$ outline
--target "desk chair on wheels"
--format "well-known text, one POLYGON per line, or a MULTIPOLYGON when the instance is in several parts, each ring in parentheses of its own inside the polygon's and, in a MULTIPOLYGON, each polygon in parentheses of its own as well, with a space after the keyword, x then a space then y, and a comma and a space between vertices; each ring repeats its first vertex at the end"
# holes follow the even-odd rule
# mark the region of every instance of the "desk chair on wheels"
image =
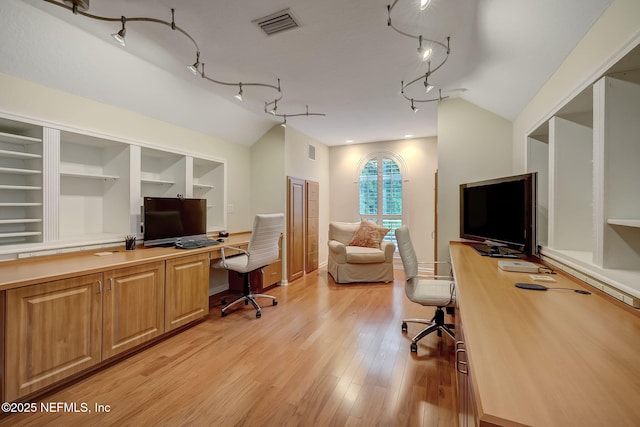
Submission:
POLYGON ((229 258, 225 257, 224 247, 221 248, 221 259, 215 266, 237 272, 243 277, 243 294, 228 305, 223 298, 222 302, 223 306, 221 314, 224 318, 227 314, 227 309, 243 301, 247 306, 250 302, 256 310, 256 318, 261 318, 261 308, 254 298, 259 297, 272 299, 272 304, 277 305, 277 299, 271 295, 261 294, 254 294, 251 289, 250 274, 276 261, 279 255, 279 240, 283 230, 284 214, 260 214, 255 216, 251 237, 246 251, 239 248, 227 247, 243 253, 229 258))
POLYGON ((437 332, 440 337, 443 331, 455 341, 455 335, 451 330, 455 325, 445 323, 443 307, 453 307, 455 303, 455 284, 451 275, 435 275, 427 277, 418 277, 418 261, 410 237, 408 226, 403 226, 395 230, 396 238, 405 273, 405 292, 409 300, 425 306, 436 306, 435 316, 431 320, 419 319, 404 319, 402 323, 402 331, 407 332, 407 323, 419 323, 429 325, 412 339, 410 350, 417 353, 417 342, 424 337, 433 332, 437 332))

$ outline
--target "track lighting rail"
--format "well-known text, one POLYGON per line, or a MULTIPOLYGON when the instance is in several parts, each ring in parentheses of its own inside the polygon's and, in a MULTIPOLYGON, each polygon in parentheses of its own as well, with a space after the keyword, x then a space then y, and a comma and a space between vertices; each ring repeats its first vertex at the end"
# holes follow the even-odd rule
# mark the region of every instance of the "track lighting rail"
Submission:
MULTIPOLYGON (((109 22, 122 22, 122 29, 111 35, 123 46, 125 46, 126 28, 126 24, 130 22, 147 22, 167 26, 173 30, 182 34, 191 41, 196 51, 196 62, 186 67, 195 75, 199 74, 202 78, 218 85, 231 86, 236 86, 239 90, 235 98, 241 101, 243 100, 243 87, 264 87, 275 90, 280 94, 278 98, 269 103, 265 103, 265 112, 269 113, 266 107, 272 105, 277 106, 277 102, 281 100, 283 96, 279 78, 276 85, 256 82, 229 82, 218 80, 205 74, 205 64, 200 62, 200 49, 195 39, 185 30, 177 25, 175 21, 175 9, 171 9, 171 21, 166 21, 161 19, 146 17, 109 17, 97 15, 86 12, 89 7, 89 0, 42 0, 48 3, 64 8, 71 11, 75 14, 84 16, 91 19, 109 22)), ((286 123, 286 117, 307 116, 326 116, 322 113, 309 113, 307 105, 306 112, 302 113, 284 115, 272 114, 279 117, 284 117, 286 123)))

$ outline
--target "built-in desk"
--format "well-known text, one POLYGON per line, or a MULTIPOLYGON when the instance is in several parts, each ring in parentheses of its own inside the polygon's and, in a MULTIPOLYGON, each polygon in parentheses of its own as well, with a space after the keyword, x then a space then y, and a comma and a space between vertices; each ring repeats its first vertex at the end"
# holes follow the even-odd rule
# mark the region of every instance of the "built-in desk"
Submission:
POLYGON ((640 315, 629 307, 578 281, 561 274, 555 274, 556 283, 545 283, 550 287, 567 287, 590 290, 593 295, 583 295, 567 290, 532 291, 515 288, 515 282, 533 282, 527 273, 506 272, 498 269, 498 259, 480 256, 469 244, 451 242, 450 251, 456 281, 458 310, 456 314, 458 345, 457 361, 461 419, 460 425, 474 425, 591 426, 640 426, 640 315), (468 376, 459 372, 467 370, 468 376))
POLYGON ((233 235, 219 245, 189 250, 170 248, 139 248, 131 252, 120 248, 41 257, 0 263, 0 401, 11 401, 31 397, 102 366, 125 354, 205 317, 209 310, 209 271, 211 262, 220 258, 221 247, 242 247, 247 245, 251 233, 233 235))

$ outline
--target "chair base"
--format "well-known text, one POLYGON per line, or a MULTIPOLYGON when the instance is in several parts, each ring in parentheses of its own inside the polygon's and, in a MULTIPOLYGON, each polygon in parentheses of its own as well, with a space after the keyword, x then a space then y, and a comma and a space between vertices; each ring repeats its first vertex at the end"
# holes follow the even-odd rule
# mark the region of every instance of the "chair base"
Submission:
POLYGON ((273 300, 272 305, 277 305, 278 303, 276 297, 270 295, 262 294, 258 294, 248 293, 250 294, 240 296, 229 304, 227 304, 225 299, 222 300, 222 304, 225 305, 222 309, 221 314, 223 318, 228 314, 227 311, 229 308, 243 301, 244 301, 246 306, 251 303, 256 310, 256 318, 261 318, 261 307, 254 298, 259 297, 268 298, 273 300))
POLYGON ((450 330, 456 327, 452 324, 448 324, 444 322, 444 312, 442 307, 437 307, 436 312, 432 320, 430 321, 422 319, 416 319, 412 318, 403 320, 402 325, 402 331, 407 332, 407 323, 417 323, 429 325, 412 338, 412 340, 410 348, 412 352, 417 352, 417 342, 421 339, 433 332, 437 332, 438 336, 442 336, 442 332, 444 332, 455 341, 455 334, 450 330))
POLYGON ((249 273, 243 273, 244 278, 243 289, 243 294, 227 305, 226 299, 222 299, 223 307, 221 311, 221 316, 224 317, 228 314, 227 311, 229 308, 244 301, 245 305, 252 304, 256 311, 256 318, 261 318, 261 308, 255 299, 257 297, 267 298, 272 299, 272 305, 277 305, 278 303, 276 297, 270 295, 262 294, 253 294, 250 288, 249 277, 249 273))

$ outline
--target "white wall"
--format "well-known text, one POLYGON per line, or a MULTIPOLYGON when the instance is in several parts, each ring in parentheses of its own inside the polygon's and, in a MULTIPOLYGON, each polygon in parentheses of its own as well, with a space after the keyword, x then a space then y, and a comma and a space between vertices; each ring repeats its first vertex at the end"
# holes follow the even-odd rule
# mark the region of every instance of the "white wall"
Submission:
POLYGON ((515 171, 525 172, 527 136, 561 107, 578 94, 587 86, 592 84, 607 68, 619 59, 636 44, 640 35, 640 0, 615 0, 578 44, 563 63, 515 120, 513 124, 513 162, 515 171))
POLYGON ((261 213, 269 213, 286 212, 286 186, 285 163, 285 130, 281 125, 276 125, 271 129, 251 147, 251 216, 261 213))
POLYGON ((331 195, 329 219, 333 221, 356 222, 360 220, 359 207, 358 166, 369 156, 374 153, 391 153, 401 159, 406 173, 403 190, 405 221, 409 228, 418 258, 422 261, 434 260, 435 253, 433 235, 435 228, 435 173, 438 167, 437 139, 433 137, 340 146, 330 147, 331 183, 331 195))
POLYGON ((450 99, 439 102, 438 110, 438 260, 449 260, 448 242, 459 238, 459 184, 512 175, 512 127, 511 122, 461 99, 450 99))

